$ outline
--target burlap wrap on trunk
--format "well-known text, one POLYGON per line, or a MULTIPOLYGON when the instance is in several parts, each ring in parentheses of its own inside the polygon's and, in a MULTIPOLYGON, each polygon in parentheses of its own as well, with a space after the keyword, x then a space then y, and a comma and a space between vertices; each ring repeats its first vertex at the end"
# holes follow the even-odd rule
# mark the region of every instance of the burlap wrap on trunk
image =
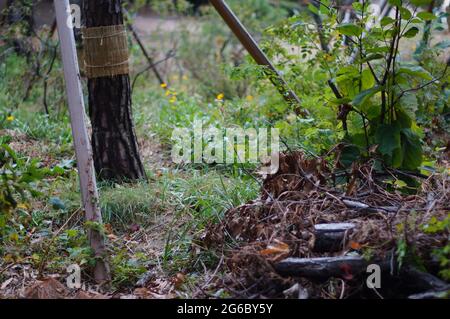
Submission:
POLYGON ((84 44, 84 68, 87 78, 93 78, 129 74, 129 55, 126 31, 124 25, 115 25, 110 26, 87 28, 83 28, 82 32, 84 44))

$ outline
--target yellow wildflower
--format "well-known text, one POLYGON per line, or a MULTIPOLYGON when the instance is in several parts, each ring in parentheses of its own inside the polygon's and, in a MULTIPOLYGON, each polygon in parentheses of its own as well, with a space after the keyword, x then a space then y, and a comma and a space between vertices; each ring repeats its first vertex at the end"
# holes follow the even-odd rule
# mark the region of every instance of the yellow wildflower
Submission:
POLYGON ((225 94, 221 93, 217 95, 217 99, 218 101, 222 101, 224 99, 224 95, 225 94))
POLYGON ((246 98, 246 100, 250 102, 253 101, 254 97, 252 95, 248 95, 246 98))
POLYGON ((30 207, 28 205, 24 203, 21 203, 17 205, 18 210, 19 209, 26 210, 30 207))
POLYGON ((161 88, 166 88, 169 86, 165 83, 162 83, 161 86, 161 88))
POLYGON ((12 254, 8 254, 3 257, 3 261, 6 263, 14 263, 15 261, 15 259, 13 255, 12 254))
POLYGON ((11 115, 10 115, 5 119, 9 122, 10 122, 14 121, 15 117, 11 115))
POLYGON ((177 100, 178 99, 174 96, 168 101, 171 103, 175 103, 177 100))

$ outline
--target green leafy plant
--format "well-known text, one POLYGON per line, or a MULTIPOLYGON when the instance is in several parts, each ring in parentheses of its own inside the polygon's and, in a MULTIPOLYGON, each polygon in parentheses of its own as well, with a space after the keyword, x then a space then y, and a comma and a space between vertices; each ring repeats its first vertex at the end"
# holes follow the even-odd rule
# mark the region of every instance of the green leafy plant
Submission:
POLYGON ((27 161, 23 161, 11 148, 8 144, 10 137, 5 136, 0 138, 0 241, 3 242, 7 240, 15 242, 19 241, 19 233, 21 232, 23 219, 27 219, 26 211, 30 197, 35 197, 40 194, 36 187, 36 182, 42 180, 48 171, 40 168, 37 160, 27 161))
MULTIPOLYGON (((434 116, 438 104, 440 109, 448 108, 446 89, 449 79, 448 66, 439 55, 446 46, 444 42, 432 47, 427 43, 419 53, 409 49, 411 45, 431 21, 438 20, 434 13, 421 11, 420 6, 431 1, 412 1, 390 0, 394 16, 379 18, 372 13, 370 1, 353 2, 353 7, 356 17, 353 21, 343 22, 338 8, 333 1, 323 0, 317 6, 309 5, 310 14, 320 18, 322 27, 308 23, 311 19, 307 14, 298 14, 265 31, 270 40, 263 47, 272 59, 278 61, 277 67, 299 93, 303 103, 316 121, 314 126, 323 125, 334 128, 333 139, 342 141, 345 146, 340 157, 346 161, 341 163, 346 166, 357 160, 376 157, 388 167, 415 170, 421 165, 424 157, 423 144, 424 130, 418 125, 434 116), (416 60, 404 58, 409 50, 416 60), (287 49, 290 44, 296 49, 287 49), (432 113, 427 105, 433 108, 432 113)), ((245 66, 240 68, 243 74, 259 78, 260 74, 245 66)), ((284 117, 279 120, 282 127, 288 127, 293 122, 284 117)), ((268 90, 267 85, 261 84, 261 89, 268 90)), ((271 98, 272 109, 276 105, 271 98)), ((286 109, 280 111, 286 114, 286 109)))
POLYGON ((450 213, 443 220, 439 220, 435 217, 432 217, 428 223, 423 226, 424 232, 431 234, 441 233, 446 234, 448 238, 447 240, 447 244, 441 248, 434 250, 434 255, 439 259, 440 265, 442 269, 440 273, 443 278, 450 280, 450 241, 449 243, 450 237, 450 213))

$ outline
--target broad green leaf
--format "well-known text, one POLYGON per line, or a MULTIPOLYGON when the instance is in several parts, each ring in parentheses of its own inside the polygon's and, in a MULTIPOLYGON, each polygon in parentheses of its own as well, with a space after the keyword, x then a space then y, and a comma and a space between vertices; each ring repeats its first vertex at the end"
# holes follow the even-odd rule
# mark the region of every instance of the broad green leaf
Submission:
POLYGON ((409 22, 412 24, 423 23, 423 20, 420 19, 416 17, 414 18, 409 22))
POLYGON ((397 73, 400 74, 407 74, 411 76, 414 76, 422 78, 429 81, 433 78, 429 72, 420 66, 411 64, 403 64, 400 68, 397 73))
POLYGON ((363 30, 361 27, 351 23, 346 23, 344 24, 340 24, 337 28, 338 31, 342 34, 348 36, 359 36, 362 34, 363 30))
POLYGON ((379 105, 376 104, 374 105, 371 104, 367 106, 369 107, 361 107, 361 110, 365 113, 369 120, 376 120, 380 118, 381 109, 379 105))
POLYGON ((364 69, 361 75, 362 86, 363 90, 369 89, 375 85, 375 79, 370 69, 364 69))
POLYGON ((388 1, 391 5, 400 7, 402 3, 402 1, 400 0, 388 0, 388 1))
POLYGON ((450 40, 445 40, 441 42, 440 42, 435 45, 435 48, 442 49, 446 49, 450 47, 450 40))
MULTIPOLYGON (((418 105, 417 96, 415 93, 407 93, 405 94, 404 94, 400 101, 400 105, 401 105, 403 111, 407 114, 410 119, 415 119, 416 117, 416 113, 418 109, 418 105)), ((410 127, 410 122, 408 126, 405 127, 410 127)))
POLYGON ((375 60, 381 59, 385 56, 379 53, 375 53, 373 54, 368 55, 362 60, 363 64, 365 62, 369 62, 375 60))
MULTIPOLYGON (((410 3, 416 6, 421 6, 429 4, 434 0, 411 0, 410 3)), ((399 1, 401 0, 397 0, 399 1)))
POLYGON ((424 11, 423 12, 419 12, 416 16, 423 20, 428 21, 430 21, 436 19, 436 17, 433 13, 424 11))
POLYGON ((381 46, 379 47, 371 48, 366 51, 368 52, 377 54, 375 53, 388 53, 390 51, 390 47, 388 46, 381 46))
POLYGON ((395 122, 399 128, 410 128, 413 123, 413 119, 415 119, 415 114, 410 115, 408 111, 406 111, 404 107, 401 108, 396 110, 396 122, 395 122))
POLYGON ((421 144, 420 137, 414 133, 411 129, 403 129, 401 132, 401 136, 403 156, 403 162, 402 167, 406 169, 413 170, 417 169, 421 165, 422 161, 423 152, 421 144))
POLYGON ((351 166, 352 163, 359 159, 360 153, 360 151, 358 147, 353 145, 350 145, 346 146, 342 149, 340 158, 340 162, 343 166, 347 168, 351 166))
POLYGON ((394 150, 392 157, 391 164, 394 168, 398 168, 401 167, 404 159, 404 153, 402 149, 403 148, 398 148, 394 150))
POLYGON ((354 144, 362 149, 366 148, 367 147, 367 143, 365 133, 356 133, 351 136, 351 140, 353 144, 354 144))
POLYGON ((352 65, 348 65, 350 66, 345 66, 338 69, 337 74, 338 75, 348 74, 355 75, 359 73, 359 72, 358 68, 352 65))
POLYGON ((386 39, 390 39, 397 36, 399 32, 399 27, 393 27, 388 30, 384 32, 385 36, 386 39))
POLYGON ((329 9, 326 5, 322 5, 322 3, 319 7, 320 11, 319 9, 320 13, 321 13, 325 15, 329 14, 330 10, 329 9))
POLYGON ((353 99, 352 104, 355 106, 360 106, 364 104, 367 100, 368 99, 377 93, 381 91, 382 87, 377 85, 369 89, 362 91, 353 99))
POLYGON ((378 149, 381 154, 388 156, 392 158, 394 150, 401 148, 401 142, 400 129, 395 125, 384 124, 379 126, 376 132, 375 137, 377 144, 380 144, 378 149))
POLYGON ((347 104, 351 103, 352 100, 350 98, 346 97, 344 98, 339 98, 341 99, 335 98, 330 99, 330 102, 334 104, 335 105, 340 105, 347 104))
POLYGON ((310 3, 309 5, 308 3, 308 8, 311 12, 315 14, 319 14, 319 11, 317 7, 310 3))
POLYGON ((383 27, 385 27, 389 25, 394 23, 395 21, 396 20, 392 18, 387 16, 388 17, 383 17, 380 22, 380 25, 383 27))
POLYGON ((404 33, 403 36, 407 38, 411 38, 415 37, 418 34, 419 30, 417 27, 412 27, 404 33))
POLYGON ((400 12, 403 20, 408 20, 412 17, 412 13, 408 9, 404 7, 400 7, 400 12))

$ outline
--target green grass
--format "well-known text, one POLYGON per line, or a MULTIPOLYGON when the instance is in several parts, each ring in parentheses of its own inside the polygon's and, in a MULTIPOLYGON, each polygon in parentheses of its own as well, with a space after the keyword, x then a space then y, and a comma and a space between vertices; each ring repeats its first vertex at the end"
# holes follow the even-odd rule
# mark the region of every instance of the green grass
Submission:
POLYGON ((142 182, 137 184, 115 185, 111 187, 105 186, 100 189, 100 199, 102 213, 105 223, 111 223, 115 226, 123 229, 133 223, 141 223, 145 226, 154 222, 157 214, 162 212, 161 201, 157 194, 157 190, 149 184, 142 182))
MULTIPOLYGON (((144 227, 148 227, 153 232, 158 232, 159 239, 165 242, 161 252, 161 262, 165 270, 172 271, 189 266, 192 262, 190 251, 192 240, 198 237, 209 223, 219 221, 227 210, 255 198, 259 191, 259 185, 253 179, 246 176, 223 176, 219 172, 212 170, 206 173, 202 171, 190 168, 186 170, 170 170, 148 183, 140 183, 135 185, 105 186, 101 187, 101 204, 104 221, 112 224, 114 228, 124 230, 132 223, 137 223, 144 227)), ((199 257, 209 259, 206 253, 199 257)))

